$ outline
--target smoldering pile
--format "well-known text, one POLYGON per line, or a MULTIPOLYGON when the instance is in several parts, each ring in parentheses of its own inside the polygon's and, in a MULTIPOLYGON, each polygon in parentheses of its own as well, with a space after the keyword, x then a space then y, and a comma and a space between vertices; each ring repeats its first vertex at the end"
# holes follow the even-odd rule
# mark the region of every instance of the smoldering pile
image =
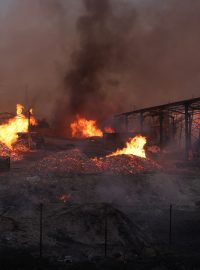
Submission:
POLYGON ((95 158, 90 158, 79 150, 75 148, 74 150, 62 151, 48 156, 39 161, 33 169, 37 171, 40 174, 49 174, 53 173, 58 174, 97 174, 101 173, 112 174, 120 174, 124 175, 135 174, 143 172, 148 172, 159 169, 160 167, 157 163, 153 161, 148 158, 146 159, 134 156, 126 155, 115 156, 111 157, 95 158))
POLYGON ((29 150, 25 143, 21 141, 22 142, 17 143, 14 145, 12 150, 8 148, 5 144, 1 143, 0 144, 0 156, 5 157, 10 157, 11 161, 19 161, 23 159, 23 155, 24 153, 29 151, 29 150))
POLYGON ((53 154, 50 155, 44 158, 40 161, 38 163, 36 166, 36 170, 40 173, 56 173, 60 174, 64 173, 69 174, 85 174, 100 173, 101 169, 96 165, 95 161, 94 161, 90 159, 78 149, 72 149, 74 150, 63 151, 53 154))
POLYGON ((120 155, 118 156, 112 156, 99 159, 96 159, 96 164, 100 167, 102 171, 113 174, 123 174, 121 175, 135 174, 143 172, 150 172, 161 168, 156 162, 148 158, 142 158, 137 156, 129 155, 120 155))

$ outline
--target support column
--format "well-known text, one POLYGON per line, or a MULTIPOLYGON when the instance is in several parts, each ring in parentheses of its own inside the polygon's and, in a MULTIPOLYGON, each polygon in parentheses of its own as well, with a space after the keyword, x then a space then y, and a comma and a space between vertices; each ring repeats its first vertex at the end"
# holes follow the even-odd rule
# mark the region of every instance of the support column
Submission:
POLYGON ((28 144, 30 150, 31 148, 31 108, 29 108, 28 111, 28 144))
POLYGON ((164 117, 164 113, 162 112, 161 111, 159 115, 160 129, 160 148, 162 152, 164 145, 164 136, 163 127, 164 117))
POLYGON ((189 150, 191 150, 192 146, 192 122, 193 118, 191 114, 189 114, 189 150))

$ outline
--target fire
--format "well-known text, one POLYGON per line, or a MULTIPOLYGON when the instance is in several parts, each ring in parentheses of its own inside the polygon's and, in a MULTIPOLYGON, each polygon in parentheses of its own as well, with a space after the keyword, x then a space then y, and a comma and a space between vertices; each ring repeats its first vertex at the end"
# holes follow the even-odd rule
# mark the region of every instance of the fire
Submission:
MULTIPOLYGON (((23 113, 24 108, 21 104, 17 104, 16 109, 16 116, 8 121, 7 123, 0 125, 0 142, 1 142, 6 145, 9 149, 12 149, 12 145, 17 141, 18 137, 18 133, 21 133, 28 132, 29 126, 29 119, 23 113)), ((36 120, 32 120, 31 122, 31 118, 34 119, 33 114, 30 118, 30 124, 32 124, 36 123, 36 120)))
POLYGON ((70 125, 72 133, 72 137, 82 138, 97 137, 103 137, 103 133, 97 126, 97 124, 95 120, 88 120, 77 115, 76 120, 70 125))
POLYGON ((114 129, 111 128, 111 127, 107 127, 104 129, 106 133, 114 133, 114 129))
POLYGON ((18 116, 22 115, 24 108, 21 104, 17 104, 16 107, 16 115, 18 116))
POLYGON ((108 156, 128 155, 133 155, 138 156, 144 158, 146 158, 146 155, 144 147, 146 145, 147 141, 148 140, 144 137, 140 135, 133 138, 130 138, 128 142, 126 143, 126 147, 122 149, 119 149, 115 152, 108 156))
POLYGON ((31 107, 29 111, 30 119, 30 125, 34 126, 38 124, 38 123, 34 116, 33 115, 33 110, 31 107))

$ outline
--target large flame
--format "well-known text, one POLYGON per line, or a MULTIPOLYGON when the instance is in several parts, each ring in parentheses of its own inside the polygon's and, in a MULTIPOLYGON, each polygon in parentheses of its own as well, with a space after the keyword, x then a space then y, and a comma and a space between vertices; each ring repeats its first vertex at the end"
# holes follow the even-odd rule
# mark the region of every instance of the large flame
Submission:
POLYGON ((115 152, 108 156, 110 156, 125 155, 133 155, 138 156, 144 158, 146 158, 146 155, 144 147, 146 145, 147 141, 148 140, 144 137, 140 135, 130 139, 129 140, 126 144, 126 147, 122 149, 119 149, 115 152))
POLYGON ((97 126, 97 124, 95 120, 88 120, 84 118, 83 118, 78 115, 76 118, 76 120, 70 125, 72 133, 72 137, 83 138, 95 137, 95 136, 99 137, 103 137, 103 133, 97 126))
POLYGON ((18 137, 18 133, 21 133, 28 132, 29 127, 29 123, 32 125, 36 125, 36 121, 30 109, 30 123, 29 120, 29 118, 24 115, 23 112, 24 108, 22 105, 18 104, 17 103, 16 110, 16 116, 8 121, 7 123, 0 125, 0 142, 4 144, 9 148, 12 149, 12 145, 17 141, 18 137))

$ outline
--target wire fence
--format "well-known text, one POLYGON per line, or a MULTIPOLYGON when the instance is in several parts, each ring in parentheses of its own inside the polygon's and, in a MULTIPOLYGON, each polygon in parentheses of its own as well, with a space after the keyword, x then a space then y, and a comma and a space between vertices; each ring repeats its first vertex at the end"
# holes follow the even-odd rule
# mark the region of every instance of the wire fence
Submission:
POLYGON ((113 250, 128 254, 134 249, 141 249, 141 244, 139 242, 145 241, 155 247, 166 249, 175 249, 186 252, 196 250, 200 242, 200 217, 198 209, 181 207, 172 204, 165 208, 160 207, 156 208, 149 205, 145 207, 134 207, 133 205, 101 204, 90 204, 84 205, 80 204, 62 203, 49 204, 45 203, 40 203, 27 210, 24 206, 24 209, 17 212, 8 207, 0 215, 0 248, 3 249, 13 248, 27 250, 31 250, 32 253, 40 258, 57 256, 67 254, 77 254, 76 256, 90 257, 98 255, 108 257, 113 255, 113 250))

